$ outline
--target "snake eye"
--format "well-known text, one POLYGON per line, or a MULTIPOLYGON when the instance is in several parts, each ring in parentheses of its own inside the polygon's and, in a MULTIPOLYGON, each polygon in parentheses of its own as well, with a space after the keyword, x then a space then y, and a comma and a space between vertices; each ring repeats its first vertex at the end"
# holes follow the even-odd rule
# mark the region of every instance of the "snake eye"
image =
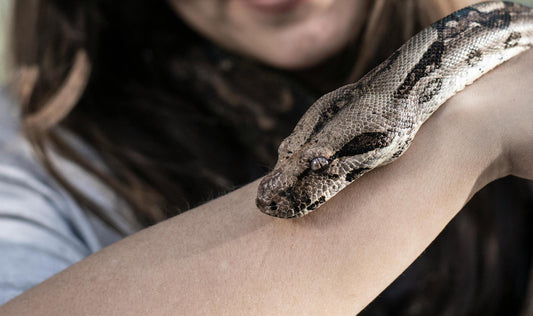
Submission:
POLYGON ((310 163, 310 169, 314 171, 317 171, 322 169, 328 165, 329 163, 328 159, 327 159, 324 157, 317 157, 313 159, 312 159, 310 163))

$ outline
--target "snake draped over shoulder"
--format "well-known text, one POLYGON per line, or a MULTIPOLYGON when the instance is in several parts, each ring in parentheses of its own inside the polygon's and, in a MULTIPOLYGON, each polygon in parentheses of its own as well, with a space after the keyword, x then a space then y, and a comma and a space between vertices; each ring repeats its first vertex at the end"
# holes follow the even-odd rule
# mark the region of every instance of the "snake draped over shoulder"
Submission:
POLYGON ((381 64, 355 83, 344 86, 319 98, 305 113, 292 132, 281 144, 278 151, 278 161, 272 172, 263 178, 259 186, 256 205, 263 213, 280 218, 290 218, 301 217, 314 210, 360 176, 376 167, 388 164, 400 156, 407 150, 420 126, 448 99, 490 70, 531 47, 533 43, 533 9, 509 2, 484 2, 460 10, 431 25, 409 40, 381 64))

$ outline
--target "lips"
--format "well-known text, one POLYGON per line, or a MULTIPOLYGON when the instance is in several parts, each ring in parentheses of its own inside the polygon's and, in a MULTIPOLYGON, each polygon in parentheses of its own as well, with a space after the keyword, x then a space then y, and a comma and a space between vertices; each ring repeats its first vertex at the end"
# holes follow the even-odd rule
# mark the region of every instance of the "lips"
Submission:
POLYGON ((298 5, 307 0, 240 0, 245 3, 250 7, 258 11, 265 13, 285 13, 295 9, 298 5))

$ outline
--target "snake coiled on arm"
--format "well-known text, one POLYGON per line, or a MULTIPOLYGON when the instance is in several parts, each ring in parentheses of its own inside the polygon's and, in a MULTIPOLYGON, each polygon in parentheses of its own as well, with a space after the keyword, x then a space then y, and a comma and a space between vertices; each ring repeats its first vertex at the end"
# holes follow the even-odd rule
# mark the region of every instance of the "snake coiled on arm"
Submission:
POLYGON ((508 2, 493 1, 477 4, 458 11, 433 24, 413 37, 382 63, 357 82, 342 87, 321 97, 305 113, 292 132, 281 144, 278 151, 278 160, 272 172, 263 178, 259 185, 256 205, 263 213, 280 218, 293 218, 303 216, 316 209, 356 179, 372 169, 390 163, 402 155, 408 148, 421 125, 447 100, 490 70, 531 47, 533 43, 533 10, 528 7, 508 2))

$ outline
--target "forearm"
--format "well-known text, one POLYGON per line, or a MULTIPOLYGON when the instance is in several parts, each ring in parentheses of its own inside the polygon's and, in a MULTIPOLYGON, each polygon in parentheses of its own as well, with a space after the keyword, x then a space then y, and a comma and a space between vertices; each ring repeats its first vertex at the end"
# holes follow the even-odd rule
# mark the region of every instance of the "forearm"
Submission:
POLYGON ((281 220, 268 217, 258 212, 254 205, 255 183, 124 240, 92 256, 24 294, 4 307, 4 313, 41 310, 53 314, 83 312, 102 314, 117 312, 197 314, 296 314, 353 313, 360 310, 401 273, 429 244, 467 200, 481 171, 490 159, 471 157, 467 149, 462 155, 448 148, 468 148, 470 140, 456 129, 450 132, 443 116, 453 114, 442 110, 421 132, 406 155, 393 164, 366 175, 316 212, 299 220, 281 220))
POLYGON ((474 192, 493 179, 505 175, 506 160, 501 157, 501 132, 493 127, 472 129, 482 120, 489 120, 480 126, 490 125, 491 116, 464 115, 465 102, 491 81, 474 86, 453 99, 424 125, 407 153, 391 165, 376 170, 362 177, 314 213, 298 220, 282 220, 262 215, 254 206, 256 182, 216 200, 132 236, 86 259, 17 298, 0 309, 1 314, 17 314, 39 312, 56 315, 81 313, 100 314, 232 314, 288 315, 301 314, 354 314, 365 306, 403 271, 432 241, 474 192))

